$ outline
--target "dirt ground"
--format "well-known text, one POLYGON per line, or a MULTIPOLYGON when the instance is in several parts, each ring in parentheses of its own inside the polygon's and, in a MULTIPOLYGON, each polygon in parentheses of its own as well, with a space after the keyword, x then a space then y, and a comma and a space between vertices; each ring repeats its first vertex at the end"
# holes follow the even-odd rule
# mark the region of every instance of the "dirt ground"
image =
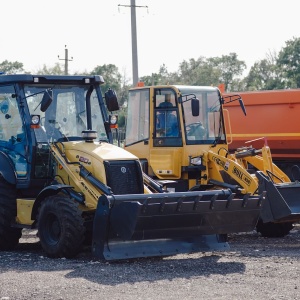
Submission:
POLYGON ((210 252, 187 255, 179 255, 161 259, 142 259, 130 261, 114 262, 100 262, 93 259, 88 248, 74 260, 45 258, 34 232, 24 232, 18 249, 13 252, 0 252, 0 300, 27 299, 118 299, 210 299, 241 299, 245 300, 262 299, 300 299, 300 225, 296 225, 289 235, 283 238, 262 238, 255 232, 229 235, 230 250, 225 252, 210 252))

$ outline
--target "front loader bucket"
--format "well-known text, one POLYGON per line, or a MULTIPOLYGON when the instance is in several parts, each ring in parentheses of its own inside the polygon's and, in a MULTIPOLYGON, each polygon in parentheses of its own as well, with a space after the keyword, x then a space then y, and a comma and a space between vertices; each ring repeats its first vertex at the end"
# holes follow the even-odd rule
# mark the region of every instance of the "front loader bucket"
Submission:
POLYGON ((102 195, 99 200, 94 219, 93 240, 92 252, 97 258, 109 260, 156 256, 163 256, 217 249, 224 247, 224 240, 218 241, 212 235, 219 234, 218 239, 222 238, 222 234, 238 232, 245 232, 254 230, 259 217, 262 203, 264 199, 264 193, 260 196, 253 196, 245 195, 243 199, 238 198, 229 190, 216 190, 212 191, 195 191, 172 193, 165 193, 122 195, 102 195), (223 242, 222 246, 217 244, 223 242))
POLYGON ((259 193, 266 190, 266 200, 262 208, 261 213, 261 219, 264 223, 269 222, 293 222, 300 221, 300 182, 294 182, 275 184, 271 181, 269 177, 265 175, 262 171, 257 171, 256 174, 259 180, 259 193))

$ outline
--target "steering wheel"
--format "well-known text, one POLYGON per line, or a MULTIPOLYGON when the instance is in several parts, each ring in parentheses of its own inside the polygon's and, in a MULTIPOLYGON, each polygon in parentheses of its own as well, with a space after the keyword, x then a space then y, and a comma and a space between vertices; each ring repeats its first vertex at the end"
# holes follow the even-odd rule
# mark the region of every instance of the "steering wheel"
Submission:
POLYGON ((201 122, 195 122, 197 123, 193 123, 186 125, 187 133, 188 136, 195 136, 197 138, 203 138, 206 134, 206 130, 202 124, 201 122))

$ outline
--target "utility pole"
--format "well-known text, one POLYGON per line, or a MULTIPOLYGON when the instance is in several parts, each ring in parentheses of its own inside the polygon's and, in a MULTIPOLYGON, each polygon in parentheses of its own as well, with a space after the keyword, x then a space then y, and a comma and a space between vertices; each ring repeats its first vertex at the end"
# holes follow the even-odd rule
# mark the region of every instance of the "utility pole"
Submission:
POLYGON ((68 75, 68 63, 69 61, 73 61, 73 57, 72 56, 70 60, 68 57, 68 49, 66 48, 67 46, 65 45, 65 58, 61 59, 60 59, 58 54, 58 58, 59 60, 63 60, 65 61, 64 68, 64 74, 67 75, 68 75))
POLYGON ((132 65, 133 71, 133 85, 136 86, 139 80, 138 71, 138 62, 137 43, 137 38, 136 19, 136 11, 135 0, 131 0, 131 25, 132 45, 132 65))
POLYGON ((136 86, 139 80, 138 69, 138 59, 137 42, 137 38, 136 19, 136 7, 140 7, 139 8, 143 7, 148 8, 148 6, 136 6, 135 1, 136 0, 131 0, 130 5, 121 5, 119 4, 118 6, 130 7, 131 9, 131 26, 132 46, 132 63, 133 81, 133 85, 136 86))

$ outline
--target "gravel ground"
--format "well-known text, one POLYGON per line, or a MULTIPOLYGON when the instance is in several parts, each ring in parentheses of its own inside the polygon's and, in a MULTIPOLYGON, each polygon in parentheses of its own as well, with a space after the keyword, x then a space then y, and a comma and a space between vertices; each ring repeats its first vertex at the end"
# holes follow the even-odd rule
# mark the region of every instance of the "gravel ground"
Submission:
POLYGON ((241 299, 245 300, 262 299, 300 299, 300 225, 296 225, 289 235, 283 238, 262 238, 255 232, 229 235, 230 250, 225 252, 210 252, 187 255, 179 255, 161 259, 145 259, 117 262, 102 262, 93 260, 90 253, 90 249, 86 249, 78 258, 70 260, 64 259, 50 259, 45 257, 34 232, 25 230, 19 246, 15 252, 0 252, 0 300, 25 299, 121 299, 177 299, 241 299))

